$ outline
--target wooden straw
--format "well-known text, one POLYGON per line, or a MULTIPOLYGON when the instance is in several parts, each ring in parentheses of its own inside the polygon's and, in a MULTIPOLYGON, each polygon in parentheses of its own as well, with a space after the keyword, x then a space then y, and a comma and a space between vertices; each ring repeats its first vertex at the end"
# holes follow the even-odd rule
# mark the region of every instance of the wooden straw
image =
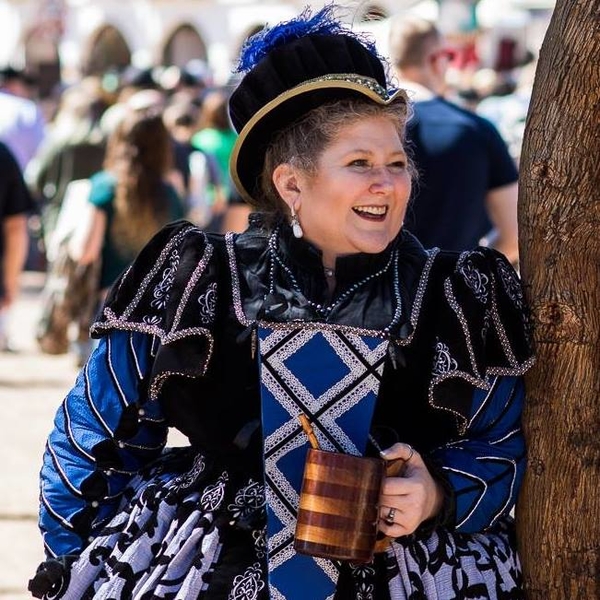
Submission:
POLYGON ((319 444, 315 434, 311 425, 307 417, 304 413, 300 413, 298 417, 301 423, 302 427, 308 438, 310 444, 313 449, 319 449, 319 444))

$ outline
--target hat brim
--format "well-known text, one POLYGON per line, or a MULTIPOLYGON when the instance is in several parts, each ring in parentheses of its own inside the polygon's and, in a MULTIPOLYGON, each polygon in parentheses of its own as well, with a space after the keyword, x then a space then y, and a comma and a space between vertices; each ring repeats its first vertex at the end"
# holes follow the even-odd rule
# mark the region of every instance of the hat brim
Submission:
POLYGON ((266 151, 275 133, 283 129, 311 110, 328 102, 354 97, 362 97, 381 105, 388 105, 396 102, 401 98, 408 102, 407 93, 402 89, 386 91, 374 80, 364 77, 359 78, 343 74, 338 76, 330 74, 327 79, 308 81, 286 91, 266 104, 252 116, 240 132, 233 149, 230 161, 230 170, 232 179, 240 194, 249 204, 257 203, 256 193, 260 188, 260 179, 266 151))

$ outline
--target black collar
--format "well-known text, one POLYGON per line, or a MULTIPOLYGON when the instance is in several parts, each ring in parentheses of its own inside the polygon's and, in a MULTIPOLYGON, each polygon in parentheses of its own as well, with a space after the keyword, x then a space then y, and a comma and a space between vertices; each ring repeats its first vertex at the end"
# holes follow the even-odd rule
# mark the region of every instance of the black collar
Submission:
POLYGON ((314 305, 329 302, 321 252, 306 240, 295 238, 288 224, 280 220, 271 227, 261 219, 253 217, 247 232, 236 237, 236 262, 242 285, 241 296, 244 300, 244 310, 247 319, 284 322, 297 321, 321 321, 355 326, 359 328, 380 331, 391 323, 397 303, 397 286, 401 297, 402 317, 390 333, 394 336, 407 337, 405 331, 424 267, 429 255, 412 234, 402 230, 383 252, 376 254, 358 253, 340 258, 337 263, 335 300, 345 293, 348 298, 338 308, 325 316, 316 311, 314 305), (390 264, 383 277, 375 277, 366 285, 360 285, 360 281, 384 268, 390 264), (278 259, 285 269, 279 263, 273 264, 269 240, 274 246, 278 259), (355 283, 359 284, 355 293, 346 294, 355 283), (396 278, 399 285, 393 284, 396 278))
MULTIPOLYGON (((303 283, 307 280, 318 282, 321 286, 325 276, 321 251, 303 237, 299 239, 294 237, 290 226, 286 223, 281 223, 278 227, 278 246, 281 253, 281 257, 303 283)), ((357 253, 337 258, 335 268, 336 285, 341 289, 346 288, 383 268, 389 261, 393 250, 398 246, 399 235, 380 253, 373 254, 367 253, 357 253)))

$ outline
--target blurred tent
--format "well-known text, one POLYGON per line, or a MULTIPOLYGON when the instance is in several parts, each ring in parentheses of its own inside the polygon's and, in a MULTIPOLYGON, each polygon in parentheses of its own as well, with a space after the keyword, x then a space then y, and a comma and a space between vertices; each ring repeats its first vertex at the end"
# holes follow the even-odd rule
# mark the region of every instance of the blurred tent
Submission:
POLYGON ((557 0, 511 0, 512 5, 517 8, 521 8, 533 10, 542 9, 554 9, 557 0))
POLYGON ((517 0, 499 3, 498 0, 481 0, 476 9, 477 20, 480 26, 488 28, 503 25, 515 27, 523 27, 530 21, 530 15, 526 9, 517 5, 517 0))
POLYGON ((509 0, 501 2, 497 0, 480 0, 476 8, 477 19, 480 25, 484 27, 494 27, 500 24, 509 24, 513 26, 523 26, 529 23, 533 11, 540 11, 551 10, 555 7, 556 0, 509 0))
MULTIPOLYGON (((436 0, 419 0, 401 3, 393 16, 405 14, 416 15, 436 22, 457 50, 475 46, 480 67, 505 71, 517 67, 527 61, 530 54, 536 55, 556 0, 480 0, 475 8, 460 0, 449 0, 441 6, 436 0)), ((370 34, 374 39, 381 54, 385 57, 389 56, 388 42, 390 23, 390 18, 380 20, 354 23, 354 29, 370 34)))

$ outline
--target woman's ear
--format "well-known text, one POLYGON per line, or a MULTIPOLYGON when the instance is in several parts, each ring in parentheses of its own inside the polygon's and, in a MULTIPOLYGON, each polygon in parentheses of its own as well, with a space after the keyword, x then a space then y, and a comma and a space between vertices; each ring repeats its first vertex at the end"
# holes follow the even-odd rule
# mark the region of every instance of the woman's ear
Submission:
POLYGON ((280 196, 289 207, 295 206, 300 195, 300 183, 297 171, 290 163, 281 163, 274 170, 272 176, 273 183, 280 196))

